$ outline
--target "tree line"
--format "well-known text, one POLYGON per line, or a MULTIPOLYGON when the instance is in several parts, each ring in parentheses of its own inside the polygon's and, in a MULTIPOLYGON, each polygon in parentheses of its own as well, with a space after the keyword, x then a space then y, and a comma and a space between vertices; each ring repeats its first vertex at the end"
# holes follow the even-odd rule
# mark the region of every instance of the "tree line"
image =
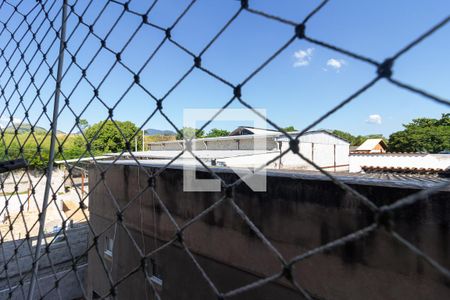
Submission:
MULTIPOLYGON (((142 150, 142 131, 131 121, 104 121, 91 125, 85 120, 80 120, 78 124, 81 132, 74 134, 58 133, 57 138, 56 160, 72 159, 94 155, 101 155, 107 153, 115 153, 129 150, 134 151, 137 144, 137 151, 142 150)), ((427 118, 420 118, 414 119, 409 123, 403 125, 404 129, 390 135, 388 139, 379 134, 371 135, 361 135, 355 136, 347 132, 339 130, 331 130, 332 133, 348 141, 355 146, 362 144, 367 138, 381 138, 385 140, 388 146, 388 152, 419 152, 438 153, 450 150, 450 113, 444 113, 439 119, 427 118)), ((45 130, 33 131, 29 129, 20 131, 7 128, 1 130, 0 161, 10 160, 24 157, 32 168, 45 168, 49 159, 50 145, 50 133, 45 130)), ((187 127, 180 130, 176 137, 178 139, 194 137, 198 138, 228 136, 231 132, 223 129, 213 128, 206 133, 202 130, 187 127)), ((297 131, 292 125, 283 129, 288 132, 297 131)), ((158 141, 158 137, 152 137, 151 141, 158 141)))
POLYGON ((384 140, 387 144, 387 141, 385 137, 381 134, 360 135, 355 136, 347 132, 339 130, 331 130, 330 132, 337 136, 338 136, 348 141, 351 145, 352 146, 358 146, 368 139, 376 139, 380 138, 384 140))
POLYGON ((390 135, 388 142, 389 151, 394 152, 427 152, 429 153, 450 152, 450 113, 443 113, 440 119, 426 118, 421 118, 413 119, 412 122, 403 125, 405 129, 394 133, 390 135))
MULTIPOLYGON (((138 150, 142 150, 142 133, 136 125, 128 120, 124 122, 107 120, 94 124, 91 127, 86 120, 80 120, 78 124, 80 132, 73 134, 58 133, 56 147, 55 160, 64 160, 101 155, 107 153, 115 153, 129 149, 134 151, 135 147, 134 139, 137 139, 137 146, 138 150)), ((49 158, 51 133, 43 129, 36 131, 31 129, 32 126, 16 124, 22 131, 17 129, 11 130, 11 127, 1 130, 0 161, 12 160, 22 158, 26 159, 30 168, 41 169, 46 168, 49 158)))
POLYGON ((450 152, 450 113, 443 113, 439 119, 429 118, 418 118, 414 119, 409 123, 403 125, 404 129, 393 133, 387 139, 380 134, 361 136, 363 135, 354 136, 350 133, 338 130, 330 131, 334 134, 349 141, 353 147, 362 144, 367 138, 381 138, 386 142, 389 152, 424 152, 429 153, 450 152))

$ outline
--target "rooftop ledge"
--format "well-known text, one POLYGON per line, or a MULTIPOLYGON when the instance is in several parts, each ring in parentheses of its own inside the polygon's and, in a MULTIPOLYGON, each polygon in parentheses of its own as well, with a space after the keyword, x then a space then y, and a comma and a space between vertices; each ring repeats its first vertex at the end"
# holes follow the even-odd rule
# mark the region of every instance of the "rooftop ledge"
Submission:
MULTIPOLYGON (((450 191, 450 178, 429 177, 429 178, 404 176, 399 178, 375 178, 368 174, 340 172, 337 173, 330 173, 333 177, 346 184, 358 185, 381 186, 401 188, 420 189, 435 187, 442 191, 450 191)), ((294 170, 288 170, 266 169, 266 175, 270 177, 282 177, 301 180, 322 181, 331 181, 331 179, 318 171, 294 170)), ((197 162, 197 164, 188 164, 184 165, 178 162, 174 162, 165 168, 169 170, 181 170, 185 167, 189 169, 195 169, 201 172, 209 172, 206 168, 197 162)), ((139 164, 144 167, 155 168, 162 168, 166 166, 169 161, 147 160, 139 160, 139 164)), ((135 160, 103 160, 96 163, 101 164, 112 164, 120 166, 138 166, 135 160)), ((218 173, 235 173, 232 169, 227 167, 213 166, 207 166, 211 169, 218 173)))

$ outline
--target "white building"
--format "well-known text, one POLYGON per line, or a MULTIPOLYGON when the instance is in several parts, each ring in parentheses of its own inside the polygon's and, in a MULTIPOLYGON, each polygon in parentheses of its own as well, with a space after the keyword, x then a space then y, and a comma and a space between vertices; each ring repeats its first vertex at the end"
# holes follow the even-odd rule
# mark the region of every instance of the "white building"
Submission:
MULTIPOLYGON (((239 127, 228 136, 223 137, 192 139, 192 149, 196 155, 211 164, 234 167, 262 166, 268 162, 273 161, 266 167, 276 169, 316 170, 316 168, 297 155, 290 151, 286 153, 280 158, 275 159, 289 148, 289 138, 277 131, 246 127, 239 127)), ((349 164, 349 143, 325 130, 305 132, 299 139, 299 152, 307 159, 328 171, 347 171, 349 164)), ((141 157, 145 156, 146 159, 170 159, 176 156, 181 151, 186 148, 185 140, 176 140, 177 141, 153 142, 148 144, 149 151, 142 153, 141 157)), ((185 153, 180 159, 193 159, 189 153, 185 153)), ((290 137, 295 137, 297 133, 293 132, 290 137)))
MULTIPOLYGON (((309 131, 299 137, 299 152, 306 158, 327 171, 347 171, 349 167, 349 149, 350 143, 347 141, 325 130, 320 130, 316 131, 309 131)), ((282 168, 291 169, 317 170, 306 161, 301 159, 297 155, 292 152, 287 152, 280 161, 282 168)), ((275 139, 279 142, 279 150, 282 152, 289 148, 289 139, 285 136, 280 136, 275 139)), ((292 133, 292 137, 296 137, 296 133, 292 133)))

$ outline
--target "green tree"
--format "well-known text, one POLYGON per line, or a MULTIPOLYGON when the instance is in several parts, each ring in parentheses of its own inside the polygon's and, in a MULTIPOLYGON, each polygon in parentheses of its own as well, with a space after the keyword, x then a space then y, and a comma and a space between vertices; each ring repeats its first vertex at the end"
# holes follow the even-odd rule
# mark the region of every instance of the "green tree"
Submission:
POLYGON ((204 130, 197 129, 190 127, 184 127, 180 129, 180 130, 182 134, 178 133, 177 132, 176 138, 177 140, 181 140, 185 138, 188 139, 189 139, 195 136, 197 138, 201 138, 205 136, 204 130))
POLYGON ((285 131, 288 132, 298 131, 293 127, 295 126, 289 126, 282 129, 285 131))
POLYGON ((339 130, 332 130, 331 133, 339 137, 348 141, 349 142, 353 145, 356 137, 351 134, 350 133, 339 130))
POLYGON ((79 127, 80 127, 82 132, 84 132, 89 126, 89 124, 87 120, 85 119, 80 119, 79 122, 79 127))
POLYGON ((405 129, 394 133, 390 135, 388 145, 388 150, 394 152, 423 152, 436 153, 450 149, 450 113, 442 114, 441 119, 423 118, 414 119, 409 123, 403 125, 405 129))
POLYGON ((206 136, 207 137, 216 137, 227 136, 231 133, 227 130, 220 129, 214 128, 210 130, 206 136))
POLYGON ((381 138, 387 143, 386 139, 382 134, 378 134, 362 135, 355 136, 347 132, 339 130, 333 130, 330 132, 348 141, 353 146, 358 146, 368 139, 381 138))
POLYGON ((85 134, 86 137, 91 144, 91 150, 94 154, 98 154, 112 152, 121 152, 122 150, 126 150, 126 143, 130 142, 130 148, 133 152, 135 148, 135 141, 137 137, 138 150, 141 150, 142 146, 142 133, 135 124, 129 121, 124 122, 107 120, 95 124, 86 129, 85 134))
MULTIPOLYGON (((61 153, 58 151, 56 155, 58 160, 66 159, 70 159, 79 158, 83 155, 86 149, 85 145, 85 141, 83 137, 80 135, 71 135, 71 137, 66 140, 63 145, 63 152, 61 153)), ((86 153, 87 156, 90 153, 86 153)))

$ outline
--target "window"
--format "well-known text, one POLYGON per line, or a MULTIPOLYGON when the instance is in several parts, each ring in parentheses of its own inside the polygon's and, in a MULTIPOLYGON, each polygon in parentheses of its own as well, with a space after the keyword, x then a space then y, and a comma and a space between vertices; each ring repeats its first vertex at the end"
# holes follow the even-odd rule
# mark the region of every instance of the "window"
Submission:
POLYGON ((150 263, 147 263, 147 273, 150 277, 151 282, 157 286, 163 287, 162 286, 163 282, 160 268, 156 262, 155 259, 151 258, 150 261, 150 263))
POLYGON ((92 299, 100 299, 101 297, 97 292, 93 291, 92 294, 92 299))
POLYGON ((105 246, 104 255, 111 258, 113 255, 114 240, 112 238, 106 237, 105 242, 105 246))

